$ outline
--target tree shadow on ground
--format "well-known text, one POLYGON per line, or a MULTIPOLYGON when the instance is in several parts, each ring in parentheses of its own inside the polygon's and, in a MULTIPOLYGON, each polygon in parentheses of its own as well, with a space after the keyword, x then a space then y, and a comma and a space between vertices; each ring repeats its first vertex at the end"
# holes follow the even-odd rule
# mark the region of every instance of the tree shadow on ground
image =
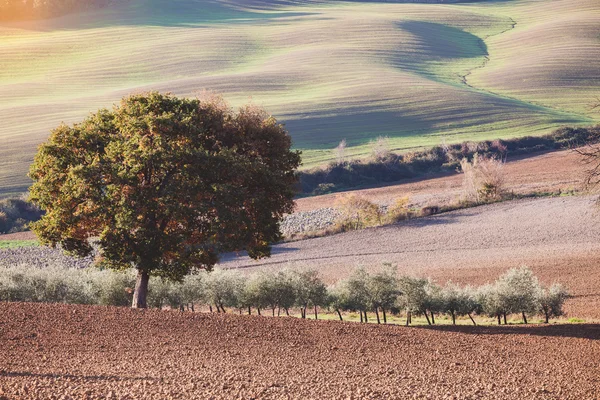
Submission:
POLYGON ((466 334, 481 335, 529 335, 547 337, 555 337, 574 338, 596 340, 600 340, 600 324, 550 324, 548 325, 520 325, 498 326, 465 326, 461 325, 453 326, 419 326, 414 328, 422 329, 426 329, 444 332, 454 332, 466 334))

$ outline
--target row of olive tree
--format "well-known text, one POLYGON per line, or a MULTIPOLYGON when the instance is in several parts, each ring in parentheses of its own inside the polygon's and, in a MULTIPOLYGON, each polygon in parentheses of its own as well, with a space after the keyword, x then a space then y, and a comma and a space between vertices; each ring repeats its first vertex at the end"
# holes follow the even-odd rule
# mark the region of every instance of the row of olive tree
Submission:
POLYGON ((475 325, 474 314, 497 318, 499 324, 503 321, 507 323, 507 315, 519 313, 527 324, 527 315, 543 314, 547 323, 550 318, 563 315, 563 306, 568 296, 566 289, 560 284, 554 284, 548 288, 543 287, 530 269, 525 267, 510 270, 500 277, 495 283, 476 288, 471 286, 461 287, 450 281, 444 286, 437 285, 429 279, 407 276, 397 277, 392 267, 374 274, 369 274, 362 268, 356 269, 349 278, 339 282, 329 291, 330 306, 337 311, 354 311, 360 313, 361 321, 367 321, 367 311, 373 311, 380 323, 380 311, 386 324, 386 311, 395 313, 406 311, 406 325, 411 324, 413 315, 421 315, 425 317, 428 324, 435 324, 435 314, 444 314, 450 316, 454 325, 458 317, 468 317, 475 325))
MULTIPOLYGON (((435 324, 436 315, 449 315, 454 325, 458 317, 468 317, 475 325, 474 314, 497 318, 498 324, 507 322, 507 315, 519 314, 527 324, 527 315, 544 315, 546 323, 551 318, 563 315, 563 305, 569 294, 559 283, 544 289, 529 268, 511 269, 495 282, 477 288, 471 286, 461 287, 452 282, 440 287, 429 279, 397 275, 395 267, 388 265, 378 272, 370 273, 360 267, 347 278, 328 288, 315 270, 264 272, 246 275, 234 270, 218 270, 189 275, 179 283, 152 277, 147 305, 156 308, 170 307, 175 309, 195 311, 197 306, 204 306, 215 312, 224 312, 228 309, 251 314, 255 310, 260 316, 265 309, 272 315, 290 314, 290 309, 299 309, 302 318, 306 318, 309 310, 318 318, 319 309, 327 308, 343 320, 342 312, 359 312, 361 322, 368 322, 368 313, 374 313, 378 323, 387 323, 388 314, 406 313, 406 325, 411 324, 413 315, 424 316, 428 324, 435 324)), ((107 271, 51 268, 45 269, 15 267, 0 269, 0 300, 9 301, 58 302, 125 306, 131 301, 135 277, 132 273, 119 273, 107 271)))

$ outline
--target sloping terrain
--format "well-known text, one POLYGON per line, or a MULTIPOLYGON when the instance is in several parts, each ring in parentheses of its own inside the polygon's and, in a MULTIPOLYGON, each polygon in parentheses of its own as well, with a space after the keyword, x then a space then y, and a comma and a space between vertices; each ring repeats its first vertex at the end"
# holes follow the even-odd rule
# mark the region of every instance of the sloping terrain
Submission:
POLYGON ((128 93, 155 89, 187 96, 198 95, 205 89, 221 92, 236 105, 251 98, 285 122, 293 135, 296 148, 303 149, 306 167, 332 159, 331 149, 342 139, 348 139, 350 156, 369 153, 369 141, 380 135, 388 135, 395 151, 450 142, 543 133, 562 124, 589 124, 595 115, 583 106, 592 102, 599 88, 597 51, 600 41, 594 29, 600 25, 599 4, 592 0, 527 0, 479 2, 464 4, 414 4, 359 2, 272 2, 241 0, 220 1, 206 0, 129 0, 111 8, 49 20, 0 24, 0 191, 6 193, 23 191, 29 186, 25 174, 36 148, 61 121, 72 123, 100 107, 109 106, 128 93), (556 60, 536 64, 538 52, 544 60, 556 60), (553 24, 555 14, 561 17, 553 24))
POLYGON ((517 327, 408 328, 399 326, 378 326, 353 323, 310 321, 300 319, 189 313, 150 310, 140 311, 103 307, 2 303, 0 307, 0 399, 99 398, 138 399, 323 399, 442 398, 465 399, 596 399, 600 376, 600 327, 596 325, 568 325, 517 327))
POLYGON ((595 205, 595 197, 558 197, 507 202, 467 209, 404 222, 394 225, 281 244, 274 247, 271 259, 254 261, 244 256, 228 255, 222 259, 221 267, 250 269, 261 268, 317 268, 329 282, 344 277, 355 267, 362 266, 373 270, 385 263, 394 263, 400 273, 431 277, 442 283, 451 280, 461 283, 481 284, 492 281, 511 267, 529 265, 544 283, 562 282, 575 297, 568 302, 567 309, 570 316, 600 318, 600 212, 595 205))
MULTIPOLYGON (((507 192, 522 195, 534 193, 550 193, 582 191, 585 172, 588 167, 582 161, 582 157, 574 151, 567 150, 542 154, 524 158, 508 159, 504 166, 504 183, 507 192)), ((296 210, 301 212, 337 206, 340 199, 346 196, 355 194, 366 198, 373 202, 384 205, 393 204, 397 199, 408 197, 411 204, 418 208, 431 205, 442 206, 455 203, 464 197, 463 180, 465 175, 456 173, 448 175, 426 179, 417 179, 394 185, 335 193, 318 196, 301 198, 296 201, 296 210)))

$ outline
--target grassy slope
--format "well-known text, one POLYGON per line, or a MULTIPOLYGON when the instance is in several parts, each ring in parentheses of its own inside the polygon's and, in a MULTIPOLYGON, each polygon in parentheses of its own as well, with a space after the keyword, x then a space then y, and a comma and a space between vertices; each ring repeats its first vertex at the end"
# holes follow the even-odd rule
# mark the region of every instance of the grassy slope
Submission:
POLYGON ((285 121, 294 137, 296 147, 303 149, 307 166, 330 159, 330 149, 346 137, 351 155, 367 154, 369 140, 379 135, 390 135, 392 147, 399 150, 463 140, 505 137, 542 133, 561 124, 590 123, 591 117, 586 107, 598 91, 600 63, 598 52, 600 40, 592 27, 600 26, 600 5, 593 0, 513 0, 456 5, 318 2, 286 2, 272 3, 249 0, 212 1, 208 0, 131 0, 115 9, 45 21, 0 26, 0 192, 22 191, 28 183, 24 175, 36 147, 60 121, 73 122, 97 108, 110 105, 127 93, 152 89, 168 90, 180 95, 194 96, 206 88, 224 93, 235 105, 247 101, 250 96, 285 121), (587 24, 590 29, 573 29, 573 24, 587 24))

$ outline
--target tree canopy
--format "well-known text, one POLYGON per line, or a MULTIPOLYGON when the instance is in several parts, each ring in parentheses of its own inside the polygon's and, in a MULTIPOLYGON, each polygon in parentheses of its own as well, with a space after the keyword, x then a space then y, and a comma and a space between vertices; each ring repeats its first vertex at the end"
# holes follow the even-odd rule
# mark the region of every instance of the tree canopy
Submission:
POLYGON ((30 199, 47 213, 32 227, 43 243, 54 246, 60 245, 67 251, 83 256, 92 252, 90 238, 99 237, 100 263, 112 269, 137 268, 139 272, 133 307, 145 307, 148 278, 152 275, 178 280, 194 269, 210 269, 218 260, 219 252, 247 250, 254 259, 270 256, 270 243, 282 239, 278 224, 284 214, 292 211, 296 169, 300 163, 300 153, 290 150, 291 139, 284 127, 262 109, 248 105, 235 112, 219 98, 208 100, 186 99, 153 92, 125 98, 111 110, 102 109, 74 126, 61 125, 53 131, 48 141, 40 147, 30 170, 30 176, 34 181, 30 191, 30 199))

